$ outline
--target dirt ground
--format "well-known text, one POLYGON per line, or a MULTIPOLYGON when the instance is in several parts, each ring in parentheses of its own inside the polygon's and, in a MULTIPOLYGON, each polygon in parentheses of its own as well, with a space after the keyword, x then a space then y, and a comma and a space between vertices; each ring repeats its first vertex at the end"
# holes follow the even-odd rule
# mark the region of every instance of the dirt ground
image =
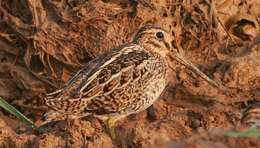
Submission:
POLYGON ((178 50, 183 51, 184 55, 212 79, 221 83, 227 88, 227 92, 222 92, 208 84, 194 74, 177 63, 170 76, 171 81, 160 98, 154 105, 155 116, 152 112, 144 111, 119 122, 116 131, 118 139, 112 141, 105 128, 103 123, 96 119, 91 117, 73 121, 69 126, 67 122, 59 122, 50 126, 51 131, 41 134, 37 133, 14 117, 3 110, 0 113, 0 147, 134 147, 192 147, 197 148, 220 147, 260 147, 260 140, 256 138, 236 138, 224 136, 225 131, 245 129, 245 125, 241 123, 242 113, 247 106, 260 100, 260 0, 148 0, 45 0, 41 1, 29 0, 12 0, 8 1, 0 0, 0 96, 13 105, 37 124, 41 123, 41 117, 48 109, 44 104, 43 98, 46 94, 62 86, 78 70, 93 58, 122 44, 130 42, 133 36, 140 27, 147 23, 156 23, 171 31, 174 38, 172 43, 178 50))

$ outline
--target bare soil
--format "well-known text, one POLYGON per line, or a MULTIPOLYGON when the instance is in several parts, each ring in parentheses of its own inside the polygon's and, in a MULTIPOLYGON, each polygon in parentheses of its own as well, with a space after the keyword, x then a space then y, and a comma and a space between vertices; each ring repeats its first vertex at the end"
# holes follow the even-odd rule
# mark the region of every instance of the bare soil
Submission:
POLYGON ((260 139, 252 138, 235 138, 224 136, 225 131, 245 128, 241 121, 243 111, 247 106, 260 100, 260 0, 196 0, 190 1, 184 0, 52 0, 37 1, 33 0, 14 0, 8 1, 0 0, 0 96, 16 107, 37 124, 41 124, 41 117, 48 109, 43 102, 44 95, 60 87, 78 70, 93 58, 122 44, 129 42, 139 27, 147 23, 156 23, 171 31, 175 39, 171 42, 178 50, 183 51, 184 55, 210 77, 224 85, 228 91, 223 92, 211 86, 194 74, 177 63, 169 78, 171 82, 154 106, 156 117, 144 111, 119 122, 116 129, 118 140, 112 141, 105 129, 104 124, 95 118, 89 117, 69 123, 65 122, 59 122, 50 126, 51 131, 41 134, 37 133, 3 110, 0 113, 0 147, 136 147, 196 147, 200 148, 217 147, 260 147, 260 139))

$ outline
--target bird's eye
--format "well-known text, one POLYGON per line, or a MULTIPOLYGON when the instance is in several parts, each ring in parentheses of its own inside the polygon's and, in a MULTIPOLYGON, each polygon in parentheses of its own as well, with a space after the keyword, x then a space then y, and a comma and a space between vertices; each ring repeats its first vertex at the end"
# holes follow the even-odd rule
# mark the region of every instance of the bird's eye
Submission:
POLYGON ((158 32, 157 31, 156 36, 158 39, 162 39, 164 36, 163 32, 158 32))

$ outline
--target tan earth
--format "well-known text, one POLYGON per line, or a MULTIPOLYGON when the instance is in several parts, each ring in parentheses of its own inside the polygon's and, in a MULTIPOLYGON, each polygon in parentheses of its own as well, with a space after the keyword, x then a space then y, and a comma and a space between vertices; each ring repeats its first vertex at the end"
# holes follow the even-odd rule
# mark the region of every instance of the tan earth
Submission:
POLYGON ((1 109, 0 116, 0 147, 54 147, 178 147, 209 148, 220 147, 225 148, 234 147, 260 147, 260 140, 256 138, 236 138, 224 136, 226 131, 246 128, 240 122, 243 110, 250 104, 260 101, 260 0, 144 0, 45 0, 41 1, 31 0, 16 0, 8 1, 0 0, 0 96, 13 105, 38 125, 42 122, 41 117, 48 109, 43 102, 44 95, 60 87, 78 70, 96 56, 122 44, 129 42, 139 27, 147 23, 156 23, 171 31, 175 39, 171 42, 178 50, 183 51, 184 55, 210 77, 226 86, 227 92, 222 92, 206 83, 195 74, 176 63, 175 69, 170 76, 171 82, 159 99, 154 105, 155 115, 151 112, 144 111, 119 122, 116 129, 118 140, 112 141, 105 128, 103 123, 92 117, 86 117, 80 120, 76 120, 71 123, 59 122, 49 126, 50 131, 39 134, 5 111, 1 109))

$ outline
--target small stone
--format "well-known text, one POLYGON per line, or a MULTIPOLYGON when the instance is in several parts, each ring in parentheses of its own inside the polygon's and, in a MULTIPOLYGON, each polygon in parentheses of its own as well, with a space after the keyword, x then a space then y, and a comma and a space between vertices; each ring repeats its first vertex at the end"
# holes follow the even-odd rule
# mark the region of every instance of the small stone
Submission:
POLYGON ((192 129, 196 129, 200 127, 201 126, 200 121, 201 120, 195 119, 194 118, 191 122, 190 126, 192 129))

